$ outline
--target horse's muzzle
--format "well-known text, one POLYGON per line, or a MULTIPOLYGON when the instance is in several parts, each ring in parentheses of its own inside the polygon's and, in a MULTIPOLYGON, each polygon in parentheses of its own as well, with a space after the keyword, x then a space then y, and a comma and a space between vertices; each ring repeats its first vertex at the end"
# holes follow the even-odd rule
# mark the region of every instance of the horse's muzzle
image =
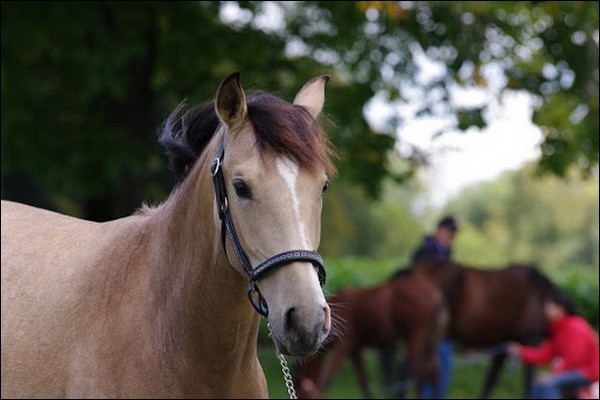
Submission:
POLYGON ((313 323, 302 323, 299 313, 295 308, 290 308, 285 314, 285 319, 281 329, 272 332, 275 343, 280 353, 292 356, 308 356, 314 354, 320 347, 329 334, 331 327, 330 309, 328 305, 323 307, 322 312, 313 323))

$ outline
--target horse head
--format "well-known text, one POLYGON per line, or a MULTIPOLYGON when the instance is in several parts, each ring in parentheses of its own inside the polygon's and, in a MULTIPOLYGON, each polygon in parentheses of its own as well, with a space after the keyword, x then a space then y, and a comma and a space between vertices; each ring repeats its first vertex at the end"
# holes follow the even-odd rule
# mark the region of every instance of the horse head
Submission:
POLYGON ((249 296, 257 311, 267 317, 280 353, 291 355, 307 355, 315 352, 327 336, 331 328, 330 310, 321 288, 325 274, 320 256, 316 253, 320 240, 320 224, 323 194, 328 186, 329 175, 333 172, 328 141, 317 118, 324 104, 324 87, 328 76, 316 77, 305 84, 291 104, 270 94, 261 92, 247 97, 235 73, 222 82, 216 94, 215 109, 221 123, 216 136, 221 139, 220 151, 213 164, 218 213, 230 238, 224 242, 229 255, 236 254, 238 262, 230 257, 230 264, 250 281, 249 296), (228 194, 225 200, 218 197, 220 192, 228 194))

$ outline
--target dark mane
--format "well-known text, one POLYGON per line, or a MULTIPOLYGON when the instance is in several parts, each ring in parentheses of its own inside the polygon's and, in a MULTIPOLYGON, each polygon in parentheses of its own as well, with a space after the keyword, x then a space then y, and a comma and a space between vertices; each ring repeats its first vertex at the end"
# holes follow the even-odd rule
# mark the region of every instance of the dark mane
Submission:
POLYGON ((212 137, 219 124, 219 120, 214 109, 214 102, 201 106, 194 107, 185 112, 186 105, 183 101, 176 109, 172 111, 163 124, 159 132, 159 143, 165 147, 170 167, 179 182, 183 180, 212 137))
POLYGON ((531 264, 530 269, 530 278, 532 282, 532 285, 539 287, 542 292, 543 300, 552 300, 557 303, 562 305, 569 315, 578 314, 575 304, 570 297, 562 288, 557 285, 549 278, 541 272, 537 266, 531 264))
POLYGON ((532 287, 537 287, 542 290, 544 294, 557 289, 556 285, 543 273, 537 265, 531 264, 527 264, 523 266, 528 272, 529 278, 531 281, 532 287))
MULTIPOLYGON (((287 156, 295 160, 301 168, 313 169, 317 166, 324 166, 328 175, 335 174, 335 168, 331 160, 332 148, 321 125, 304 107, 291 104, 271 94, 260 91, 247 92, 248 117, 252 124, 261 153, 270 152, 287 156)), ((180 104, 167 118, 163 124, 159 133, 159 143, 165 147, 171 169, 179 182, 184 179, 195 162, 200 156, 219 126, 220 120, 215 113, 214 101, 202 106, 197 106, 185 111, 185 103, 180 104)))

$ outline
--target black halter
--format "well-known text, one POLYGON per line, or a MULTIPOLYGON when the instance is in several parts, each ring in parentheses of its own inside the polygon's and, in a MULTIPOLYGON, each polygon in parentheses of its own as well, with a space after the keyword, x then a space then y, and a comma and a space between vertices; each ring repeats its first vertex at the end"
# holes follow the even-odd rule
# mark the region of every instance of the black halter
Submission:
POLYGON ((266 317, 268 314, 268 307, 257 286, 256 281, 266 273, 280 266, 297 261, 302 261, 311 262, 317 270, 319 280, 321 285, 325 284, 326 274, 322 258, 316 251, 306 250, 292 250, 277 254, 269 258, 253 269, 242 247, 237 235, 228 207, 228 202, 226 189, 221 166, 224 155, 224 138, 221 143, 219 154, 215 157, 210 170, 215 189, 215 193, 219 216, 222 223, 221 235, 223 248, 228 259, 225 240, 226 240, 226 232, 228 233, 238 260, 241 265, 244 269, 249 279, 248 292, 248 297, 251 303, 258 313, 266 317))

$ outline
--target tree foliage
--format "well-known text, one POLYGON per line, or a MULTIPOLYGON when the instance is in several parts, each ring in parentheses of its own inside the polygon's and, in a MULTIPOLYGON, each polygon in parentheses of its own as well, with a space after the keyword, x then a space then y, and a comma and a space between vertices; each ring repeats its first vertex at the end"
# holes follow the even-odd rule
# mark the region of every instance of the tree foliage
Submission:
POLYGON ((371 42, 363 60, 372 60, 370 68, 381 73, 371 77, 392 98, 404 100, 407 92, 415 86, 421 86, 420 95, 426 98, 415 114, 434 114, 450 112, 456 116, 456 128, 463 131, 472 126, 483 127, 486 104, 471 106, 461 105, 457 89, 485 88, 498 95, 507 90, 524 90, 536 97, 537 107, 532 120, 543 129, 544 139, 538 172, 549 172, 563 178, 572 165, 588 176, 598 164, 598 2, 393 2, 365 1, 360 4, 375 34, 364 39, 371 42), (427 81, 419 80, 413 56, 420 53, 437 63, 441 70, 427 81))
POLYGON ((168 193, 171 182, 154 133, 168 112, 186 97, 191 104, 210 100, 223 77, 236 70, 241 71, 244 86, 267 89, 289 100, 307 79, 322 73, 331 73, 325 111, 332 123, 329 130, 340 155, 340 181, 359 186, 370 199, 380 196, 386 177, 403 184, 423 159, 420 153, 405 156, 409 162, 396 169, 389 159, 398 140, 394 131, 405 121, 394 115, 380 131, 368 125, 362 109, 378 93, 392 103, 416 105, 414 115, 451 113, 458 129, 485 125, 485 105, 467 107, 455 98, 456 88, 488 88, 499 97, 503 90, 527 90, 540 100, 534 119, 546 132, 540 168, 562 176, 571 166, 590 173, 598 162, 598 2, 205 2, 1 2, 2 196, 100 220, 129 214, 142 200, 159 201, 168 193), (439 65, 440 74, 424 79, 418 63, 423 55, 439 65), (500 83, 493 83, 497 71, 500 83))
POLYGON ((505 173, 497 180, 467 190, 447 204, 447 211, 456 214, 464 223, 455 245, 457 259, 477 265, 499 265, 513 261, 532 262, 551 269, 568 269, 575 266, 599 267, 599 216, 598 212, 599 190, 597 179, 583 180, 573 175, 568 181, 551 176, 535 177, 535 165, 531 164, 520 170, 505 173))

